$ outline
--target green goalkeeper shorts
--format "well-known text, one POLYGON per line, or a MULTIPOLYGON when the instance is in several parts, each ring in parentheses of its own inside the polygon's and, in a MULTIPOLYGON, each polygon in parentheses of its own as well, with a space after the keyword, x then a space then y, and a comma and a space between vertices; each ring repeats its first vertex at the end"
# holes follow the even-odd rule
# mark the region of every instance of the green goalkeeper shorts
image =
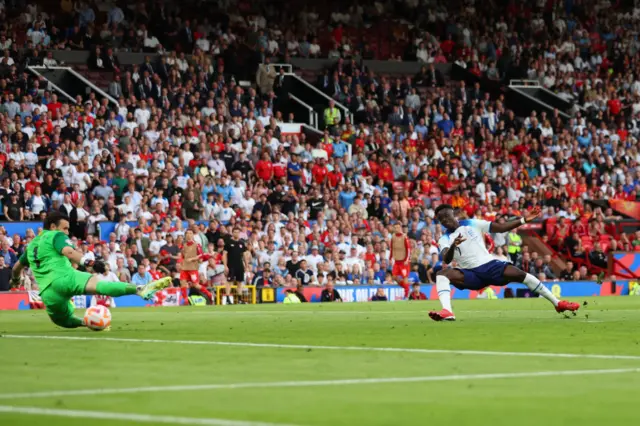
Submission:
POLYGON ((92 276, 90 273, 73 270, 75 271, 67 273, 54 278, 50 286, 45 289, 40 295, 45 306, 47 314, 56 322, 56 320, 63 320, 74 315, 74 307, 70 300, 73 296, 85 294, 85 288, 87 283, 92 276))

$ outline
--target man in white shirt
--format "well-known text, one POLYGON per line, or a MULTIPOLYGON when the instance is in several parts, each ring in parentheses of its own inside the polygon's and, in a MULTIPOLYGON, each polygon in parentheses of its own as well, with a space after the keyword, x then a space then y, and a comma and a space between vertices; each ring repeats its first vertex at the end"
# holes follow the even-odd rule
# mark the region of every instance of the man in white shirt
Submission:
POLYGON ((206 35, 203 35, 205 36, 199 38, 196 42, 196 47, 197 47, 202 50, 205 54, 209 52, 211 44, 206 35))
POLYGON ((322 255, 319 254, 319 246, 315 245, 311 247, 311 254, 304 257, 310 269, 317 275, 318 269, 317 270, 318 264, 322 263, 324 259, 322 255))
POLYGON ((53 67, 58 65, 57 60, 53 58, 53 56, 52 52, 48 52, 46 57, 45 57, 43 61, 43 65, 47 67, 53 67))
POLYGON ((219 213, 217 219, 224 224, 227 224, 231 219, 232 218, 236 216, 236 214, 234 210, 229 206, 229 202, 224 200, 223 207, 219 213))
POLYGON ((160 44, 158 38, 154 35, 148 32, 146 32, 144 40, 144 47, 149 49, 156 50, 160 44))
POLYGON ((429 57, 430 57, 429 53, 424 44, 424 43, 421 42, 417 50, 416 56, 418 61, 424 63, 430 62, 429 61, 429 57))
POLYGON ((265 262, 269 262, 271 265, 273 267, 277 265, 279 260, 282 255, 280 251, 276 250, 275 244, 276 243, 272 240, 267 243, 267 249, 258 253, 260 265, 264 265, 265 262))
POLYGON ((355 265, 357 265, 360 267, 360 271, 364 271, 364 269, 365 265, 363 260, 359 257, 358 251, 356 246, 351 246, 350 250, 343 263, 348 266, 351 267, 355 265))
POLYGON ((146 127, 151 114, 149 110, 148 108, 147 110, 147 105, 145 100, 142 100, 139 107, 134 111, 134 116, 136 121, 138 125, 142 124, 146 127))
POLYGON ((123 198, 129 196, 136 210, 139 206, 141 202, 142 198, 142 196, 139 192, 135 190, 135 186, 132 184, 130 184, 127 192, 123 194, 123 198))

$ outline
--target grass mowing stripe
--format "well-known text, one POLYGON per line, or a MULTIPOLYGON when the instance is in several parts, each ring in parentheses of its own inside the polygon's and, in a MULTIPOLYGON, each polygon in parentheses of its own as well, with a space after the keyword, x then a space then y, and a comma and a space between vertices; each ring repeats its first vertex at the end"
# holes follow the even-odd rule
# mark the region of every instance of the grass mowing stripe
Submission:
POLYGON ((129 413, 122 413, 78 410, 56 409, 33 407, 0 406, 0 413, 5 413, 29 415, 50 416, 73 418, 124 421, 163 424, 201 425, 214 426, 293 426, 281 424, 258 422, 229 420, 212 418, 197 418, 153 415, 129 413))
POLYGON ((84 396, 114 394, 130 394, 135 393, 197 391, 223 389, 276 388, 357 385, 395 383, 435 382, 477 380, 508 379, 546 377, 562 376, 640 373, 640 368, 627 368, 623 369, 571 370, 508 373, 499 373, 456 375, 405 377, 329 380, 311 381, 294 381, 272 382, 188 385, 156 386, 129 388, 96 389, 38 392, 32 393, 0 394, 0 399, 23 399, 72 396, 84 396))
POLYGON ((545 353, 541 352, 512 352, 469 350, 440 349, 404 348, 393 348, 358 346, 338 346, 283 344, 269 343, 235 342, 211 341, 183 340, 142 339, 126 338, 67 336, 25 335, 8 335, 0 335, 0 338, 27 339, 34 340, 47 340, 100 341, 138 343, 150 343, 196 345, 208 345, 238 347, 271 348, 282 349, 304 349, 358 351, 371 352, 386 352, 432 354, 480 355, 485 356, 532 357, 595 359, 624 360, 640 360, 640 356, 634 355, 598 354, 545 353))

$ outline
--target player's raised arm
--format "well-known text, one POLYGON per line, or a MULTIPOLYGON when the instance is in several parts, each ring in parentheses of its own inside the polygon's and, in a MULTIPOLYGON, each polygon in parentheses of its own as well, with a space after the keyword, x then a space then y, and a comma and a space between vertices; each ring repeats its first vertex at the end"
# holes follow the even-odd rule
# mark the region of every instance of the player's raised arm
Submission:
POLYGON ((529 214, 523 217, 515 219, 502 223, 492 222, 490 228, 490 232, 495 233, 501 233, 508 232, 525 224, 531 222, 540 216, 542 210, 538 207, 535 207, 529 214))

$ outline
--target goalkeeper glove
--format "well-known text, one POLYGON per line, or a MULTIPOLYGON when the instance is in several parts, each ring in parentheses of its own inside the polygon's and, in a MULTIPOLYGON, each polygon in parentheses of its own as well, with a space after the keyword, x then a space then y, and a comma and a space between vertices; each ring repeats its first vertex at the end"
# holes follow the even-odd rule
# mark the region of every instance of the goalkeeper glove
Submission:
POLYGON ((95 262, 95 256, 93 253, 89 252, 83 255, 81 259, 81 264, 86 268, 93 267, 93 266, 95 262))

